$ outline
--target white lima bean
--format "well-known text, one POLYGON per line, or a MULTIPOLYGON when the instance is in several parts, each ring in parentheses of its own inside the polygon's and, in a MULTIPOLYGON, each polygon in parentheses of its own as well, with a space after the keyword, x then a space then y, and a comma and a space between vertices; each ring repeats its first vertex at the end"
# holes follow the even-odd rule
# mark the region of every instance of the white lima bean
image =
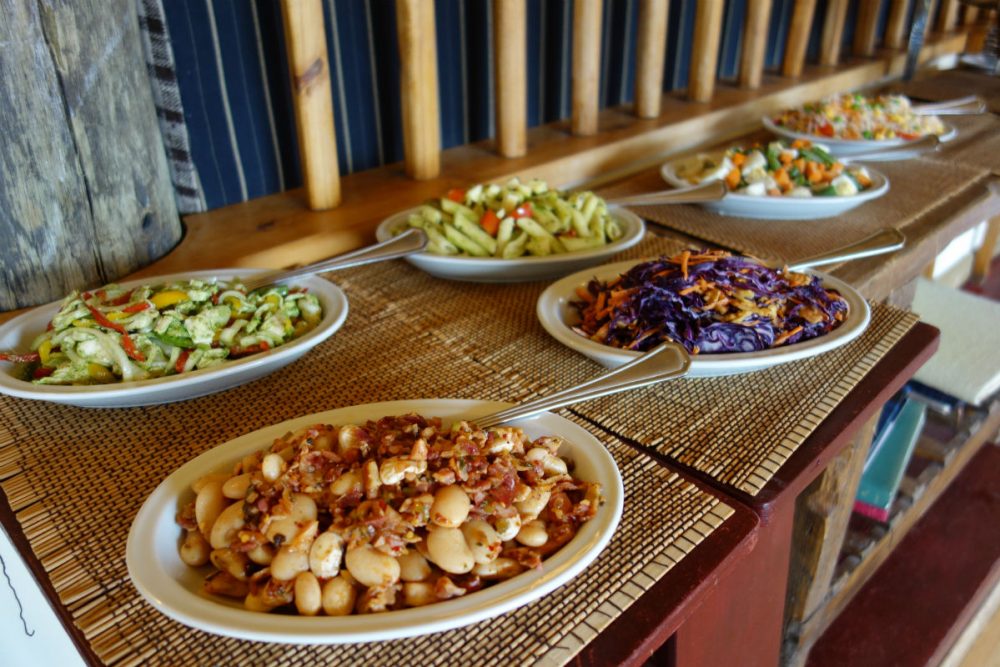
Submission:
POLYGON ((411 607, 422 606, 436 602, 435 588, 433 584, 426 582, 419 581, 417 582, 407 582, 403 584, 403 591, 404 601, 406 605, 411 607))
POLYGON ((254 547, 254 548, 247 552, 249 559, 257 565, 266 566, 271 563, 275 554, 275 548, 270 544, 262 544, 254 547))
POLYGON ((283 581, 293 580, 299 573, 309 570, 309 556, 308 552, 298 550, 294 549, 289 546, 282 546, 274 557, 270 566, 272 576, 276 579, 283 581))
POLYGON ((179 552, 182 561, 188 565, 194 567, 200 567, 208 563, 210 556, 211 548, 208 542, 200 532, 196 531, 188 531, 180 547, 179 552))
POLYGON ((309 554, 309 566, 312 573, 316 576, 324 579, 334 577, 339 573, 343 557, 344 541, 340 535, 334 532, 327 531, 319 535, 312 544, 309 554))
POLYGON ((201 477, 194 482, 191 487, 196 495, 199 493, 206 484, 217 481, 221 483, 226 481, 231 476, 224 473, 211 473, 201 477))
POLYGON ((448 528, 458 528, 466 519, 471 508, 471 502, 469 496, 457 485, 443 486, 435 493, 434 502, 431 507, 431 521, 436 525, 448 528))
POLYGON ((400 576, 400 564, 395 558, 376 549, 369 544, 366 544, 355 548, 347 550, 345 557, 346 568, 358 583, 368 587, 385 586, 396 583, 400 576))
POLYGON ((516 502, 515 506, 520 513, 523 521, 529 521, 536 518, 544 509, 548 503, 551 496, 550 489, 543 487, 534 487, 526 499, 520 502, 516 502))
POLYGON ((462 524, 461 531, 476 563, 485 563, 497 558, 502 548, 502 542, 494 529, 485 520, 469 520, 462 524))
POLYGON ((213 549, 229 547, 237 532, 244 527, 245 523, 243 513, 244 505, 243 501, 237 501, 224 509, 213 524, 210 532, 209 541, 213 549))
POLYGON ((234 551, 228 548, 214 549, 210 554, 210 559, 212 563, 217 569, 228 573, 235 578, 241 581, 248 580, 251 572, 249 559, 245 553, 234 551))
POLYGON ((321 608, 322 604, 322 593, 320 584, 317 578, 310 572, 306 571, 298 574, 295 579, 294 592, 294 599, 296 608, 300 614, 308 616, 313 616, 317 614, 321 608))
POLYGON ((508 517, 498 517, 495 521, 495 529, 500 539, 505 542, 514 539, 518 533, 522 524, 520 515, 514 514, 508 517))
POLYGON ((223 484, 222 490, 225 497, 234 500, 239 500, 245 498, 247 490, 251 482, 252 477, 252 473, 245 473, 228 478, 223 484))
POLYGON ((426 580, 430 577, 432 570, 426 559, 418 552, 414 550, 410 550, 397 557, 400 567, 400 578, 405 582, 418 582, 426 580))
POLYGON ((513 559, 504 557, 500 557, 490 562, 478 564, 473 568, 472 572, 477 575, 486 580, 500 580, 509 578, 521 573, 526 568, 513 559))
POLYGON ((282 544, 290 542, 295 539, 299 532, 310 522, 316 521, 318 513, 316 503, 310 496, 303 494, 293 494, 291 498, 291 509, 287 515, 274 514, 270 520, 265 531, 265 536, 271 541, 276 543, 276 536, 281 535, 280 541, 282 544))
POLYGON ((539 547, 543 545, 548 541, 548 537, 545 522, 535 519, 524 524, 521 528, 516 537, 517 542, 529 547, 539 547))
POLYGON ((441 527, 432 527, 426 539, 428 558, 446 572, 454 574, 461 574, 470 572, 475 564, 473 555, 467 544, 464 536, 459 528, 441 527))
POLYGON ((273 482, 277 480, 285 469, 285 462, 281 455, 277 453, 269 453, 264 458, 261 464, 261 472, 265 480, 269 482, 273 482))
POLYGON ((527 452, 526 457, 529 461, 535 461, 540 462, 546 475, 550 476, 559 475, 564 475, 568 473, 568 467, 565 461, 549 451, 548 449, 535 447, 531 449, 527 452))
POLYGON ((325 582, 322 588, 321 604, 325 614, 329 616, 340 616, 349 615, 353 610, 355 603, 357 592, 353 585, 340 575, 325 582))
POLYGON ((204 484, 196 496, 195 505, 195 513, 196 521, 199 531, 206 537, 210 536, 212 526, 227 505, 227 501, 222 491, 222 483, 218 480, 213 480, 204 484))
POLYGON ((360 491, 362 488, 362 478, 360 470, 356 469, 351 469, 338 477, 329 488, 331 496, 338 497, 345 495, 353 491, 360 491))

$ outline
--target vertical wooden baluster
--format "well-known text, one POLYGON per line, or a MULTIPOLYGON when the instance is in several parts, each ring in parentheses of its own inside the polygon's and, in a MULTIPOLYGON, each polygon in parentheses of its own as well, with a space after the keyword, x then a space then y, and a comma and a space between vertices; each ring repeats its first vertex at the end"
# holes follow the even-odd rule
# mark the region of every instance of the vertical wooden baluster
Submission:
POLYGON ((963 7, 962 20, 962 24, 967 26, 975 24, 979 16, 979 8, 973 6, 965 5, 963 7))
POLYGON ((940 32, 947 32, 953 30, 957 24, 958 16, 959 4, 958 0, 943 0, 940 13, 938 17, 937 27, 940 32))
POLYGON ((799 77, 802 72, 813 19, 815 11, 816 0, 796 0, 787 39, 782 71, 783 75, 787 77, 799 77))
POLYGON ((855 31, 853 48, 855 55, 866 57, 874 56, 877 34, 877 26, 880 10, 881 0, 859 0, 857 19, 855 31))
POLYGON ((820 65, 836 65, 839 61, 843 38, 843 33, 849 0, 828 0, 821 41, 820 58, 820 65))
POLYGON ((319 210, 335 207, 340 203, 341 196, 328 55, 324 25, 322 0, 282 0, 281 7, 289 62, 301 164, 309 208, 319 210))
POLYGON ((886 26, 885 39, 885 44, 887 48, 894 49, 899 49, 904 48, 906 36, 904 32, 908 15, 910 0, 892 0, 886 26))
POLYGON ((526 35, 527 17, 525 0, 494 0, 494 42, 496 70, 495 87, 498 153, 505 157, 516 157, 524 155, 527 149, 526 129, 527 125, 527 104, 526 35))
POLYGON ((401 69, 401 98, 405 172, 414 179, 422 180, 436 177, 440 171, 440 128, 434 3, 423 0, 396 0, 397 28, 401 69))
POLYGON ((760 87, 762 78, 771 13, 773 4, 772 0, 748 0, 744 27, 739 79, 741 86, 753 89, 760 87))
POLYGON ((667 22, 669 0, 641 0, 638 22, 638 41, 637 45, 635 93, 637 115, 642 118, 654 118, 659 115, 663 93, 663 78, 665 58, 667 22))
POLYGON ((574 135, 595 135, 598 129, 599 91, 599 66, 601 46, 602 0, 575 0, 574 7, 573 30, 572 95, 572 114, 571 127, 574 135))
POLYGON ((713 95, 716 77, 719 46, 724 9, 724 0, 698 0, 689 78, 689 98, 695 101, 702 102, 710 101, 713 95))

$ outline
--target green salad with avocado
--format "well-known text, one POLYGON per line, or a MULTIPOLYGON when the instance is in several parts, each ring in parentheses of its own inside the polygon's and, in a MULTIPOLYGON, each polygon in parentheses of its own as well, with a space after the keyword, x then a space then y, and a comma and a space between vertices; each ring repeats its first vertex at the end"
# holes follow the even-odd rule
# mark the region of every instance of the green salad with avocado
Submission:
POLYGON ((285 344, 314 328, 322 318, 322 308, 317 297, 300 288, 275 285, 247 292, 239 282, 190 280, 127 288, 112 284, 91 292, 74 292, 66 297, 44 333, 33 341, 30 354, 0 354, 0 359, 21 364, 21 377, 38 384, 75 385, 133 381, 182 373, 217 365, 228 359, 244 357, 285 344))

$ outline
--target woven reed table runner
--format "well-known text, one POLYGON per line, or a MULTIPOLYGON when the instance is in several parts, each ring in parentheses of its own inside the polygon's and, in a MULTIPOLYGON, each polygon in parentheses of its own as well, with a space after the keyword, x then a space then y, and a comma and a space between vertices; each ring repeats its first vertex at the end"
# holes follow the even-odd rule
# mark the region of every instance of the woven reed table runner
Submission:
MULTIPOLYGON (((918 321, 916 315, 876 304, 869 329, 854 342, 824 355, 760 372, 722 378, 679 379, 650 388, 579 404, 571 410, 626 438, 648 445, 741 491, 755 496, 800 444, 893 345, 918 321)), ((346 273, 348 292, 379 291, 386 303, 404 310, 448 346, 493 369, 498 374, 539 394, 571 386, 602 373, 601 366, 553 340, 541 327, 535 314, 535 304, 546 283, 495 286, 453 282, 442 283, 405 265, 387 264, 374 267, 355 283, 356 272, 346 273)), ((651 236, 619 258, 675 253, 682 247, 677 241, 651 236)))
MULTIPOLYGON (((828 251, 861 239, 887 226, 893 226, 905 232, 906 226, 922 220, 926 216, 947 211, 948 201, 985 178, 989 172, 982 167, 940 162, 921 158, 904 161, 879 163, 873 167, 886 175, 891 183, 889 192, 838 217, 819 220, 765 220, 723 216, 694 205, 653 206, 631 207, 641 217, 725 248, 769 260, 792 261, 828 251)), ((606 197, 667 189, 656 168, 599 190, 606 197)))
POLYGON ((954 125, 958 130, 957 137, 941 145, 936 152, 928 156, 929 160, 955 165, 986 169, 994 175, 1000 175, 1000 118, 993 114, 985 114, 977 116, 960 116, 946 117, 946 121, 954 125))
MULTIPOLYGON (((343 329, 300 361, 259 381, 215 395, 171 405, 125 410, 88 410, 0 397, 0 485, 60 598, 97 655, 108 664, 385 664, 436 663, 490 665, 565 663, 726 520, 734 510, 577 416, 563 412, 590 430, 611 450, 623 477, 626 497, 623 519, 609 546, 585 571, 550 595, 492 620, 430 636, 370 644, 318 647, 266 644, 214 636, 171 621, 141 599, 128 578, 124 560, 127 532, 137 509, 157 484, 173 470, 208 448, 242 434, 296 416, 347 405, 384 400, 436 397, 517 400, 533 394, 534 388, 505 375, 449 344, 406 305, 383 296, 394 282, 418 282, 425 288, 423 309, 449 292, 438 282, 397 261, 374 274, 359 268, 345 281, 352 311, 343 329), (355 289, 359 284, 375 280, 372 290, 355 289)), ((467 310, 483 311, 489 300, 464 302, 467 310)))

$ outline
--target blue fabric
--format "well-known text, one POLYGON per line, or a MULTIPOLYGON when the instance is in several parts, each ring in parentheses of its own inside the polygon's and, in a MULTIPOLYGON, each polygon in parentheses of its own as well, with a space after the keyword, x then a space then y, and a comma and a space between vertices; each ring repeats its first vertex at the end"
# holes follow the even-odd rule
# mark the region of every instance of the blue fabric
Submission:
MULTIPOLYGON (((163 4, 171 36, 192 153, 209 209, 300 186, 301 179, 288 67, 279 3, 274 0, 170 0, 163 4)), ((395 5, 391 0, 324 0, 339 166, 344 175, 396 162, 403 159, 395 5)), ((446 148, 490 138, 495 131, 493 0, 435 0, 442 147, 446 148)), ((527 0, 528 50, 527 102, 529 127, 566 119, 571 114, 571 76, 573 0, 527 0)), ((640 0, 604 0, 599 101, 601 108, 631 103, 634 95, 635 58, 640 0)), ((697 0, 672 0, 669 11, 663 90, 670 91, 687 87, 697 0)), ((738 75, 747 0, 726 0, 718 65, 718 78, 733 81, 738 75)), ((794 0, 774 0, 765 61, 768 70, 780 69, 794 0)), ((810 61, 816 61, 827 0, 818 0, 807 56, 810 61)), ((849 50, 857 7, 851 1, 843 39, 849 50)), ((879 18, 879 34, 883 32, 889 6, 885 2, 879 18)))

